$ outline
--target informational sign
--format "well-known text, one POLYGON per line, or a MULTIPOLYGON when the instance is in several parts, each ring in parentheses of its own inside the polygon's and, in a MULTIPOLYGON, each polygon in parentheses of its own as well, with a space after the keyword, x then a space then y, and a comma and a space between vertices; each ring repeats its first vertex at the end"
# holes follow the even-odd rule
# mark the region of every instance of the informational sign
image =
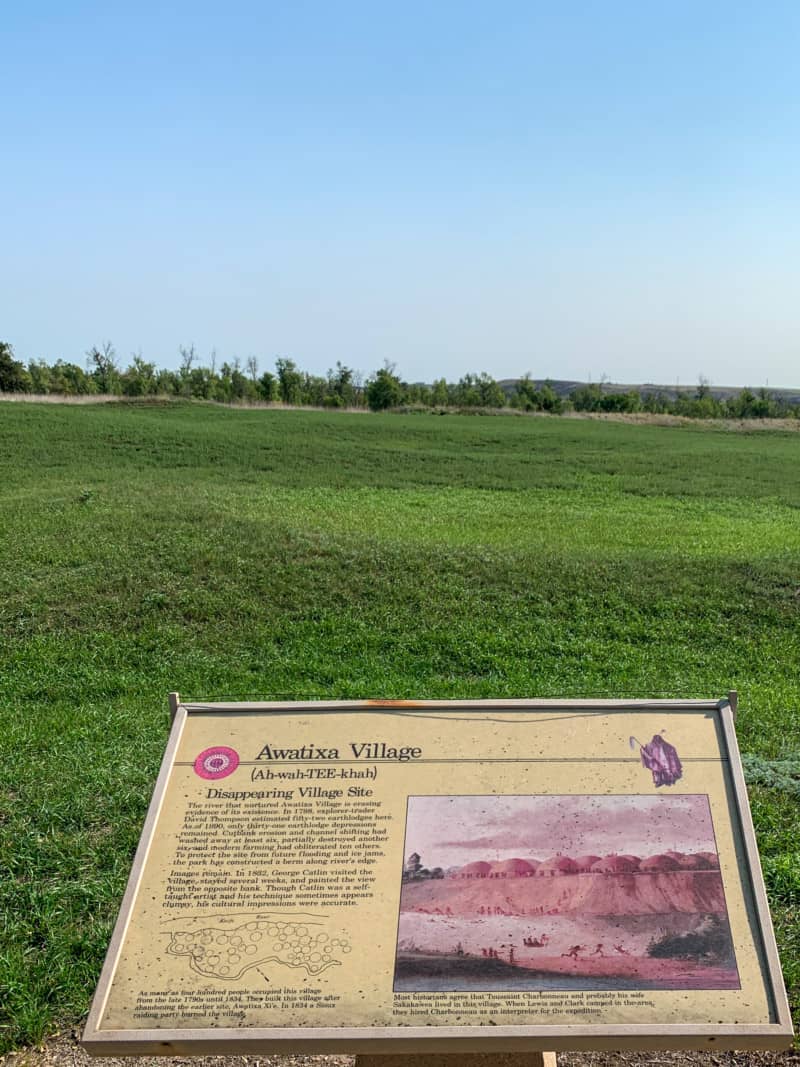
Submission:
POLYGON ((355 704, 179 704, 131 878, 84 1036, 85 1047, 96 1054, 264 1052, 428 1052, 583 1048, 788 1047, 791 1028, 757 856, 729 703, 721 702, 363 702, 355 704))

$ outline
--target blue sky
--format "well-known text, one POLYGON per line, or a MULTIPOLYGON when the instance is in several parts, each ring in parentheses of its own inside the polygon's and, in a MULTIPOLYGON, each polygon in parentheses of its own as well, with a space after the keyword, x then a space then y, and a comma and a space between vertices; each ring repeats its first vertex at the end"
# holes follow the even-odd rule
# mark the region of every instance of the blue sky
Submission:
POLYGON ((88 346, 111 338, 124 362, 135 350, 164 367, 178 364, 178 345, 193 342, 204 360, 215 346, 221 358, 257 356, 263 369, 283 354, 320 373, 339 360, 367 372, 391 360, 410 381, 484 370, 496 375, 693 383, 702 374, 717 384, 800 385, 800 78, 800 6, 793 3, 402 3, 63 4, 5 4, 0 28, 4 87, 0 97, 0 337, 13 343, 18 358, 83 360, 88 346))

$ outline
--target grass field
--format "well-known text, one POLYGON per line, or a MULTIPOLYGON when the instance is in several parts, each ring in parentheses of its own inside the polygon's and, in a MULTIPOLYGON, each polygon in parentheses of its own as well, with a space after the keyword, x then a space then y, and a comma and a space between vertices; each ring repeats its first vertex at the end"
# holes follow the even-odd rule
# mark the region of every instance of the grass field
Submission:
POLYGON ((739 737, 750 770, 752 802, 786 977, 796 1009, 800 1003, 800 713, 800 436, 782 432, 734 433, 697 426, 675 428, 563 419, 353 415, 282 411, 239 411, 175 404, 163 406, 0 405, 0 1050, 32 1041, 83 1015, 94 987, 165 742, 167 691, 177 688, 185 697, 455 697, 648 695, 717 696, 740 690, 739 737))

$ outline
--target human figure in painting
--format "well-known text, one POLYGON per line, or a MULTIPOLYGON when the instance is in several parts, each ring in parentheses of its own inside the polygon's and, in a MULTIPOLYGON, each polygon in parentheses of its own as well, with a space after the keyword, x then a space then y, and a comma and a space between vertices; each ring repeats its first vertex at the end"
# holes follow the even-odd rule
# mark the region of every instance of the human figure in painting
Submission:
POLYGON ((632 749, 638 746, 642 765, 651 771, 654 784, 657 788, 665 785, 670 786, 682 777, 682 765, 676 749, 659 734, 655 734, 649 743, 643 745, 634 737, 630 737, 629 742, 632 749))
POLYGON ((617 953, 625 955, 631 954, 620 944, 622 943, 618 943, 614 945, 614 949, 617 953))
POLYGON ((549 939, 547 934, 543 934, 539 937, 527 936, 524 940, 525 947, 544 947, 547 943, 549 939))
POLYGON ((598 943, 592 955, 595 956, 604 956, 604 950, 603 952, 604 947, 602 943, 598 943))
POLYGON ((568 952, 561 954, 562 958, 565 957, 571 958, 577 960, 581 952, 585 951, 586 946, 580 945, 572 945, 568 952))

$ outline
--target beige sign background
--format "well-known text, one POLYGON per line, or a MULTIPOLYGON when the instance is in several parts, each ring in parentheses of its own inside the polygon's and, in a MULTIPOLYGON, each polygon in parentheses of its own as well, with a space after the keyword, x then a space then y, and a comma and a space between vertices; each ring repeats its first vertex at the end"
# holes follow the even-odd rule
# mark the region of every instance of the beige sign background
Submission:
POLYGON ((566 702, 179 706, 132 876, 83 1039, 97 1054, 282 1049, 375 1051, 430 1050, 596 1047, 786 1047, 792 1034, 753 840, 729 704, 723 701, 651 704, 566 702))

